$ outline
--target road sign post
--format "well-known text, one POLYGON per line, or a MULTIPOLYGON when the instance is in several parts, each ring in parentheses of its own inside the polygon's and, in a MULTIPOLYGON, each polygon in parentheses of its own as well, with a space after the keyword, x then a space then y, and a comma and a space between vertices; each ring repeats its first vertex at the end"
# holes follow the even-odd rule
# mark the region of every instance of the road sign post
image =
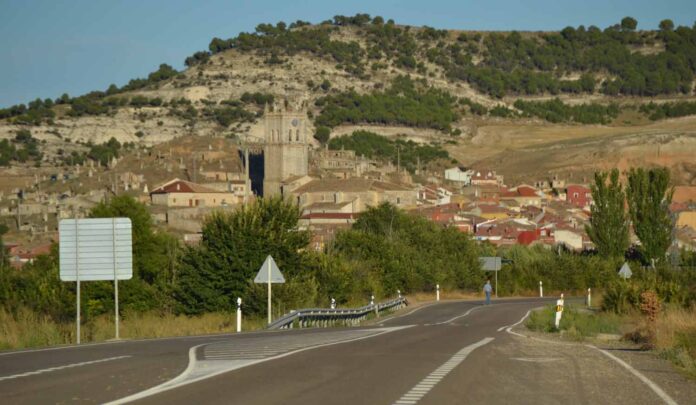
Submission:
POLYGON ((114 280, 115 325, 115 338, 120 339, 119 319, 118 280, 127 280, 132 278, 132 225, 129 218, 101 218, 79 219, 62 219, 59 224, 59 262, 60 280, 65 281, 76 281, 76 341, 79 345, 81 341, 81 281, 114 280))
POLYGON ((258 272, 254 280, 255 283, 267 283, 268 299, 267 309, 268 311, 268 324, 272 323, 272 283, 284 283, 285 280, 277 265, 271 255, 268 255, 258 272))

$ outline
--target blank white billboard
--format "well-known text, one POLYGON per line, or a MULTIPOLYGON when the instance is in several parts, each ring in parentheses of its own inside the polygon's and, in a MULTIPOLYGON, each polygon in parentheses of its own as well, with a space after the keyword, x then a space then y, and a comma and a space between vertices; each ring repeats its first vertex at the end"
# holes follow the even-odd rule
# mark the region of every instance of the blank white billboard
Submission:
POLYGON ((129 218, 92 218, 88 219, 64 219, 59 222, 59 257, 60 277, 62 281, 77 281, 79 272, 79 281, 114 280, 115 276, 120 280, 127 280, 132 278, 133 261, 132 256, 132 225, 129 218))

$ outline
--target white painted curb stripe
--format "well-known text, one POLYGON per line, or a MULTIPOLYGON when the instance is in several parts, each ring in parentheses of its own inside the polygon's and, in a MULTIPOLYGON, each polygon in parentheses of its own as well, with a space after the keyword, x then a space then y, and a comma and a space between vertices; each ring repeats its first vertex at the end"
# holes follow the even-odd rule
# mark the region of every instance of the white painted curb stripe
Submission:
POLYGON ((468 355, 476 349, 489 343, 495 339, 491 337, 487 337, 478 342, 465 347, 454 355, 437 369, 431 373, 398 400, 394 402, 394 405, 407 404, 415 404, 424 396, 451 371, 464 361, 468 355))
POLYGON ((77 367, 94 364, 110 361, 132 357, 130 355, 121 356, 113 357, 90 361, 70 364, 61 366, 59 366, 17 374, 8 376, 0 377, 0 381, 8 380, 41 374, 54 371, 77 367))

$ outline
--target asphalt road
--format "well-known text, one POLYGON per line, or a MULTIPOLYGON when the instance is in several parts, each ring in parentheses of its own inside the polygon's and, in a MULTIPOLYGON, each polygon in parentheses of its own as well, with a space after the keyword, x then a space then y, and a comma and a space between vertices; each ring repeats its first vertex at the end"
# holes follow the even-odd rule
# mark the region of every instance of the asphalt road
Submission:
POLYGON ((552 344, 511 334, 507 328, 520 321, 530 309, 548 302, 537 299, 494 301, 493 305, 484 306, 479 302, 444 302, 403 311, 400 316, 386 319, 369 327, 312 329, 120 342, 41 350, 0 353, 0 403, 104 403, 109 401, 160 404, 219 403, 250 404, 340 404, 575 403, 676 403, 679 395, 665 391, 663 397, 628 369, 595 349, 579 345, 552 344))

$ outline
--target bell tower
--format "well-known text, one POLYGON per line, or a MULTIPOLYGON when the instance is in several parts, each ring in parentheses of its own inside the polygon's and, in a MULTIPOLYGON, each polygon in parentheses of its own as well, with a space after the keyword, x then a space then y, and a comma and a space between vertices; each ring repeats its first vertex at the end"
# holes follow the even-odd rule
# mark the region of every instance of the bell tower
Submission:
POLYGON ((290 177, 306 175, 308 171, 308 154, 309 142, 307 136, 307 117, 304 109, 288 106, 275 105, 270 107, 266 105, 264 113, 264 136, 265 140, 264 147, 264 166, 263 197, 282 194, 282 182, 290 177))

